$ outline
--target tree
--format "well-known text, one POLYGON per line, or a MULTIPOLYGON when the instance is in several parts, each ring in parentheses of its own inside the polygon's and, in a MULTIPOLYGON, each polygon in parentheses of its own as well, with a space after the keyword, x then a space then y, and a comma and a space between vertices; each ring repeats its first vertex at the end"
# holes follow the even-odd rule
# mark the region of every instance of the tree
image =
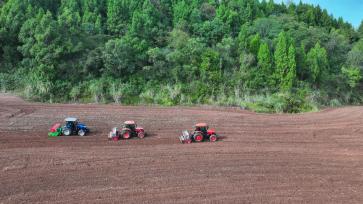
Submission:
POLYGON ((34 7, 28 4, 27 1, 17 0, 9 0, 0 5, 0 71, 6 72, 12 70, 16 67, 19 61, 21 61, 21 54, 17 51, 17 47, 21 45, 17 37, 23 24, 30 18, 34 17, 36 13, 34 7))
POLYGON ((261 84, 265 85, 265 86, 269 84, 270 78, 272 71, 272 64, 271 55, 269 47, 267 43, 262 43, 260 46, 258 53, 258 60, 259 74, 258 74, 262 80, 263 80, 261 84))
POLYGON ((275 75, 275 79, 281 91, 290 91, 293 86, 294 82, 296 79, 296 51, 295 47, 289 40, 285 32, 281 32, 278 37, 277 42, 275 53, 275 62, 276 66, 275 75))
MULTIPOLYGON (((62 36, 66 39, 72 41, 72 37, 79 35, 80 31, 81 23, 81 18, 79 13, 77 12, 73 12, 69 9, 68 8, 64 8, 62 12, 58 17, 58 25, 60 30, 63 30, 62 36)), ((64 42, 64 44, 72 43, 70 44, 72 44, 77 42, 64 42)), ((73 47, 75 46, 69 45, 73 47)))
POLYGON ((82 18, 82 26, 83 30, 90 34, 98 34, 102 33, 103 29, 102 28, 102 19, 100 14, 98 14, 98 15, 94 13, 86 10, 82 18))
POLYGON ((271 60, 271 56, 269 47, 267 43, 262 43, 260 46, 258 53, 258 64, 263 71, 267 74, 271 71, 271 64, 272 66, 271 60))
POLYGON ((241 29, 239 17, 237 12, 235 10, 231 9, 224 3, 223 3, 217 8, 216 13, 216 18, 217 18, 223 23, 226 28, 226 30, 230 31, 232 36, 235 37, 241 29))
POLYGON ((210 46, 214 45, 221 41, 224 37, 226 33, 230 33, 229 32, 227 27, 223 27, 225 26, 221 20, 217 18, 214 19, 210 21, 205 21, 205 22, 198 25, 198 28, 195 29, 196 34, 205 42, 210 46))
POLYGON ((359 33, 361 40, 363 37, 363 19, 358 29, 358 33, 359 33))
POLYGON ((313 48, 308 52, 306 61, 307 65, 308 66, 310 71, 310 75, 312 82, 319 86, 320 84, 324 79, 325 72, 327 71, 329 65, 328 60, 327 53, 325 49, 321 47, 319 42, 317 42, 314 48, 313 48))
POLYGON ((124 36, 124 37, 116 39, 111 40, 106 43, 105 48, 103 55, 103 59, 105 68, 103 72, 105 75, 125 79, 125 80, 143 66, 143 60, 144 62, 146 57, 144 54, 145 50, 145 42, 137 38, 129 36, 124 36))
POLYGON ((348 54, 348 56, 346 64, 350 65, 348 66, 360 67, 358 68, 363 69, 363 39, 362 39, 356 43, 353 47, 351 51, 348 54))
POLYGON ((126 33, 128 29, 128 25, 130 24, 132 18, 132 14, 134 11, 135 7, 136 7, 134 2, 138 2, 137 1, 129 0, 107 0, 107 26, 108 30, 111 34, 122 35, 126 33))
POLYGON ((281 88, 285 91, 290 91, 293 86, 296 79, 296 52, 295 48, 293 44, 292 43, 289 47, 288 54, 288 70, 285 72, 287 72, 283 81, 282 87, 281 88))
POLYGON ((237 46, 233 38, 229 37, 225 38, 223 38, 220 43, 217 43, 215 50, 219 53, 220 59, 219 66, 221 71, 226 75, 233 75, 233 71, 235 71, 237 67, 236 66, 236 59, 238 58, 237 47, 237 46))
POLYGON ((186 24, 188 20, 191 13, 191 9, 190 5, 183 0, 179 1, 175 1, 177 2, 173 5, 173 23, 174 27, 178 25, 185 24, 186 24))
POLYGON ((200 67, 201 73, 201 77, 204 81, 208 83, 209 81, 213 85, 218 82, 220 78, 220 74, 219 63, 220 62, 219 57, 219 53, 213 50, 209 49, 203 53, 203 54, 201 58, 202 61, 200 67))
POLYGON ((141 9, 137 9, 137 10, 133 12, 132 19, 129 30, 130 35, 137 37, 144 40, 148 42, 152 45, 157 45, 161 43, 164 39, 166 34, 165 31, 168 24, 165 19, 162 19, 162 16, 156 5, 149 0, 145 0, 143 4, 141 9))
POLYGON ((266 11, 266 16, 268 16, 274 13, 275 11, 275 5, 274 0, 269 0, 267 4, 266 11))
POLYGON ((257 55, 259 50, 261 41, 260 36, 261 35, 257 34, 255 35, 250 38, 249 45, 249 51, 255 55, 257 55))
POLYGON ((249 25, 247 24, 243 24, 245 25, 242 25, 237 38, 238 47, 240 52, 244 51, 248 49, 248 45, 249 41, 248 43, 249 29, 249 25))
POLYGON ((65 10, 66 9, 72 12, 72 13, 75 12, 79 13, 82 9, 81 10, 81 5, 79 0, 74 0, 72 1, 61 1, 61 4, 60 8, 61 12, 65 10))
POLYGON ((57 63, 62 52, 62 50, 59 46, 60 42, 59 34, 57 26, 57 22, 53 19, 52 14, 48 11, 44 14, 41 10, 36 17, 28 20, 23 25, 19 34, 19 38, 22 43, 25 43, 19 49, 25 57, 22 62, 22 64, 28 66, 29 78, 29 85, 33 88, 31 88, 34 95, 39 95, 46 99, 52 99, 52 95, 54 86, 54 81, 57 75, 57 63))
POLYGON ((288 45, 287 36, 285 32, 281 32, 278 37, 274 55, 276 69, 275 70, 274 76, 275 78, 275 85, 279 85, 278 86, 283 83, 285 73, 288 68, 288 45))

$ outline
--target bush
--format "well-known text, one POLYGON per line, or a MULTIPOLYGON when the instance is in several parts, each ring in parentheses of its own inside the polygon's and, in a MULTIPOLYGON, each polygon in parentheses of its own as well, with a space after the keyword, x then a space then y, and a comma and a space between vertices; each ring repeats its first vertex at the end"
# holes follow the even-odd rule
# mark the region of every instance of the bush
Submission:
POLYGON ((297 93, 291 93, 287 92, 285 93, 280 93, 260 95, 245 95, 241 102, 240 101, 240 106, 245 107, 252 110, 257 112, 280 113, 292 113, 305 112, 317 110, 317 108, 315 104, 309 102, 307 95, 300 95, 297 93))
POLYGON ((79 100, 80 96, 81 98, 82 89, 81 85, 77 85, 79 86, 75 86, 71 89, 70 94, 70 96, 74 102, 79 100))
POLYGON ((151 103, 156 104, 167 105, 168 106, 181 104, 182 92, 182 86, 181 84, 171 85, 170 84, 166 85, 151 85, 151 83, 146 86, 147 88, 139 95, 140 97, 140 101, 143 103, 151 103))
POLYGON ((105 90, 107 86, 108 85, 106 80, 101 78, 102 79, 97 80, 93 80, 89 81, 86 85, 88 87, 88 91, 89 93, 93 98, 95 103, 104 102, 106 102, 106 94, 107 92, 105 90))
POLYGON ((0 74, 0 92, 14 91, 18 86, 21 82, 21 77, 17 77, 19 76, 15 74, 1 73, 0 74))
POLYGON ((132 86, 128 83, 115 82, 117 81, 110 83, 109 92, 112 97, 114 102, 119 104, 123 102, 123 99, 127 97, 132 91, 132 86))

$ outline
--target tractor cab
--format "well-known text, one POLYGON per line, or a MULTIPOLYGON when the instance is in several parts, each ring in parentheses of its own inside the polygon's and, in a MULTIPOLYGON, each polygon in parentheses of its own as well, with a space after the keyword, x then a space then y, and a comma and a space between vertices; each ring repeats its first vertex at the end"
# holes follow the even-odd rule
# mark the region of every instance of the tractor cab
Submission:
POLYGON ((207 124, 205 123, 199 123, 195 125, 195 131, 198 131, 203 133, 207 133, 207 132, 209 128, 207 124))
POLYGON ((123 126, 125 127, 123 128, 131 129, 129 130, 135 131, 135 130, 137 126, 135 122, 136 121, 125 121, 123 126))
POLYGON ((79 121, 78 120, 77 118, 67 118, 65 119, 66 125, 64 126, 72 131, 75 131, 77 129, 77 125, 79 121))

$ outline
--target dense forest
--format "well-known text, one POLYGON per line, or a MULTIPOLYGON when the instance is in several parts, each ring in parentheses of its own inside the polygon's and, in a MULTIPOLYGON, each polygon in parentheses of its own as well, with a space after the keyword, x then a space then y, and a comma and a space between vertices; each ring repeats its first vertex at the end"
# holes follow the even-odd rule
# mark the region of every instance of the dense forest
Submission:
POLYGON ((363 93, 362 73, 363 67, 363 23, 359 28, 355 28, 341 18, 336 18, 320 7, 302 3, 277 4, 270 0, 88 0, 2 0, 0 4, 0 85, 1 91, 15 92, 30 100, 49 102, 93 102, 102 103, 182 105, 203 104, 237 106, 263 112, 293 112, 312 111, 324 106, 334 106, 363 103, 363 93))

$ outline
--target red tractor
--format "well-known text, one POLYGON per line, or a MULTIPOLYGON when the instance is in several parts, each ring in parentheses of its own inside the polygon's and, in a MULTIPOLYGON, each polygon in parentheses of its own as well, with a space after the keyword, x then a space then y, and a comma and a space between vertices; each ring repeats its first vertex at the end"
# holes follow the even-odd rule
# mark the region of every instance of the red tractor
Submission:
POLYGON ((192 141, 197 142, 201 142, 206 139, 207 139, 211 142, 213 142, 217 141, 218 137, 214 129, 209 129, 209 126, 205 123, 199 123, 195 125, 195 129, 193 133, 190 133, 186 130, 183 131, 182 136, 179 137, 179 138, 182 143, 186 143, 188 144, 192 142, 192 141))
POLYGON ((141 127, 137 127, 137 123, 136 125, 135 121, 125 121, 121 130, 120 130, 116 127, 113 128, 108 137, 110 141, 111 140, 117 141, 120 139, 129 139, 132 137, 137 137, 141 139, 145 137, 145 132, 143 128, 141 127))

